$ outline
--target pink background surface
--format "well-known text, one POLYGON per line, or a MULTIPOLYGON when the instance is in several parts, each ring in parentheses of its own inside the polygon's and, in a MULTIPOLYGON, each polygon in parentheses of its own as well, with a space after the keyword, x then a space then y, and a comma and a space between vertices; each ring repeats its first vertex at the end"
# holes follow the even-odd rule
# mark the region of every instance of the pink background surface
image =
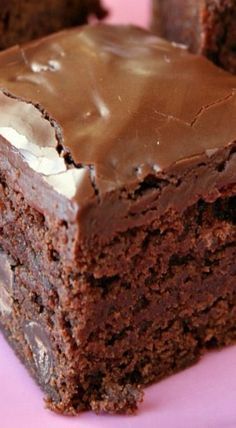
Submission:
POLYGON ((236 428, 236 347, 228 348, 222 351, 209 354, 202 359, 198 364, 153 386, 146 389, 144 401, 136 416, 97 416, 88 412, 81 414, 77 417, 65 417, 56 415, 44 408, 41 391, 35 384, 2 337, 0 335, 0 428, 7 428, 236 428))
MULTIPOLYGON (((146 390, 145 399, 136 416, 132 417, 102 416, 97 416, 90 413, 85 413, 73 418, 68 418, 56 415, 45 409, 42 400, 43 395, 0 335, 0 428, 7 428, 124 428, 236 428, 236 347, 232 347, 219 352, 209 354, 196 365, 151 387, 146 390)), ((109 20, 113 22, 126 23, 147 24, 149 17, 148 12, 149 0, 108 0, 104 3, 113 8, 114 13, 109 20)))

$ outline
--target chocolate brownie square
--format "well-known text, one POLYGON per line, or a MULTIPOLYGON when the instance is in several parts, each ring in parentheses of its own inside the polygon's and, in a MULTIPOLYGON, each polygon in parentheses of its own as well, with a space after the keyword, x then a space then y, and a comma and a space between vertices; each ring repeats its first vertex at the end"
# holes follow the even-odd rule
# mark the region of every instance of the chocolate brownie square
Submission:
POLYGON ((155 32, 171 41, 185 44, 189 47, 191 52, 200 53, 205 55, 218 65, 233 73, 236 73, 236 0, 153 0, 153 14, 152 27, 155 32))
POLYGON ((61 29, 87 23, 90 18, 103 19, 106 15, 106 11, 102 5, 100 0, 22 0, 1 0, 0 15, 0 49, 4 49, 19 43, 26 42, 60 30, 61 29))
POLYGON ((21 47, 15 47, 0 54, 0 321, 6 338, 46 393, 48 405, 54 410, 73 415, 84 409, 111 412, 133 412, 142 398, 142 387, 192 364, 208 349, 234 343, 236 339, 236 115, 236 78, 202 58, 138 28, 100 25, 61 32, 21 47))

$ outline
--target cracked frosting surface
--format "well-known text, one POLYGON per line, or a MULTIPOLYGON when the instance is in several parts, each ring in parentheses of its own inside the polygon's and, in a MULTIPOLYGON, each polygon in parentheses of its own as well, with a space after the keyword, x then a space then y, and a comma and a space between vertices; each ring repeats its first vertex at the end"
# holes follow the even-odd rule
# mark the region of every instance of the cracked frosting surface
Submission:
POLYGON ((76 197, 79 203, 87 187, 95 183, 100 195, 121 186, 127 187, 142 180, 147 174, 160 172, 172 165, 200 154, 212 154, 236 140, 236 78, 217 68, 205 59, 188 53, 184 49, 169 43, 135 27, 100 25, 61 32, 22 47, 15 47, 0 54, 0 108, 0 134, 18 149, 31 167, 46 177, 48 183, 70 198, 76 197), (73 180, 73 186, 63 193, 63 181, 73 180), (18 143, 14 142, 14 132, 20 136, 18 143), (79 174, 70 171, 79 168, 83 169, 79 174), (70 165, 63 160, 70 155, 70 165))

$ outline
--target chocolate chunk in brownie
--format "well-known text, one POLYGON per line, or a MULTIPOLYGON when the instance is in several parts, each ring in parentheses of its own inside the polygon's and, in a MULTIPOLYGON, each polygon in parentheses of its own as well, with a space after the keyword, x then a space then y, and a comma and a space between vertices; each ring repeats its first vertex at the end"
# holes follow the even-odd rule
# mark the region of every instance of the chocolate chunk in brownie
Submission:
POLYGON ((209 349, 236 342, 236 291, 235 286, 236 264, 236 77, 215 66, 204 57, 194 55, 141 29, 130 27, 100 25, 61 32, 35 42, 0 53, 0 202, 1 290, 11 291, 2 305, 12 312, 9 317, 0 310, 1 327, 10 343, 44 391, 51 409, 67 414, 76 414, 85 408, 98 412, 133 413, 142 399, 142 388, 195 362, 209 349))
POLYGON ((24 332, 25 338, 32 352, 33 358, 39 378, 43 385, 49 383, 52 373, 53 362, 51 352, 50 343, 44 328, 36 321, 29 321, 25 323, 23 330, 24 332))
POLYGON ((236 73, 236 0, 153 0, 153 13, 152 28, 155 32, 171 41, 186 44, 192 52, 204 54, 210 59, 218 65, 233 73, 236 73))
POLYGON ((6 254, 2 251, 0 249, 0 312, 2 317, 7 316, 12 313, 12 298, 13 280, 13 276, 12 267, 10 263, 10 261, 6 254))

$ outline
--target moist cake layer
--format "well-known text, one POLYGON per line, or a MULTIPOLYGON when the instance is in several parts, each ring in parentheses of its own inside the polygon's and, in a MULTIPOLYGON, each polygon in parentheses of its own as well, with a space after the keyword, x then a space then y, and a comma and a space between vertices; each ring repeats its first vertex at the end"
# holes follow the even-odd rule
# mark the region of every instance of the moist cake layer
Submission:
MULTIPOLYGON (((1 221, 1 239, 0 273, 2 286, 0 300, 1 325, 10 342, 47 394, 50 406, 65 413, 75 413, 87 407, 97 411, 133 411, 140 396, 138 385, 149 383, 193 363, 206 349, 233 343, 236 337, 235 324, 235 280, 236 270, 234 261, 236 256, 235 239, 235 197, 218 199, 215 203, 205 203, 201 200, 181 217, 173 213, 169 218, 157 220, 146 226, 129 230, 104 249, 107 261, 115 255, 126 259, 116 274, 108 267, 104 269, 104 255, 98 255, 95 266, 103 271, 103 277, 97 278, 88 270, 82 274, 64 263, 56 245, 50 238, 50 232, 43 216, 25 204, 21 195, 11 191, 2 178, 5 208, 1 221)), ((65 234, 62 226, 61 237, 65 234)), ((51 234, 57 233, 51 229, 51 234)))
POLYGON ((45 391, 49 406, 56 411, 75 414, 84 409, 112 412, 133 412, 142 397, 142 386, 187 366, 198 359, 208 348, 235 343, 235 223, 236 189, 235 185, 236 133, 236 79, 208 62, 137 28, 99 26, 63 32, 20 48, 16 47, 0 54, 0 184, 0 323, 8 340, 45 391))

